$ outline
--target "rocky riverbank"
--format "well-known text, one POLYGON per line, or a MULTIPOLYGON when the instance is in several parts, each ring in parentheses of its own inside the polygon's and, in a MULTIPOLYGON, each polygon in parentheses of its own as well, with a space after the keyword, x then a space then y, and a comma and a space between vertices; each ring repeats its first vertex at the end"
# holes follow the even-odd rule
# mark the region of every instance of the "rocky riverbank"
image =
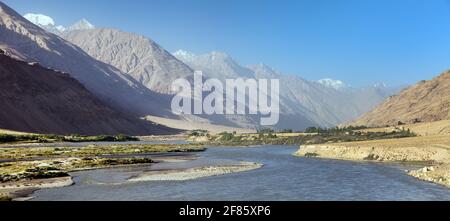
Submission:
POLYGON ((0 184, 0 200, 15 200, 20 201, 29 199, 28 195, 35 191, 40 189, 53 188, 64 187, 73 185, 72 177, 68 176, 60 177, 44 179, 27 180, 5 183, 0 184))
POLYGON ((440 184, 446 186, 450 188, 450 164, 440 164, 442 165, 437 165, 433 166, 425 167, 421 169, 413 171, 410 171, 408 174, 422 180, 426 181, 440 184))
POLYGON ((25 161, 20 161, 4 163, 0 163, 0 200, 11 200, 24 197, 39 189, 61 187, 72 185, 72 179, 68 172, 106 168, 129 165, 138 165, 154 163, 154 161, 148 158, 82 158, 73 157, 69 158, 64 158, 47 160, 25 161))
POLYGON ((332 143, 313 145, 303 145, 294 155, 304 157, 312 157, 333 159, 363 161, 392 162, 405 162, 425 164, 429 166, 416 171, 409 172, 409 174, 417 178, 424 180, 441 184, 450 187, 450 135, 438 135, 434 136, 418 137, 396 139, 341 143, 332 143))

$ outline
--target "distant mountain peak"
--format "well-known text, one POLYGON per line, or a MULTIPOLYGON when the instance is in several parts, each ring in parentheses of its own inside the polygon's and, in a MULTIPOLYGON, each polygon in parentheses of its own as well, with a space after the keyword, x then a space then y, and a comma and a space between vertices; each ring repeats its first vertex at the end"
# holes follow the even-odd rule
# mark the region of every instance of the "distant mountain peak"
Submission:
POLYGON ((221 58, 226 58, 230 56, 227 54, 228 53, 217 51, 213 51, 209 53, 210 56, 214 58, 220 57, 221 58))
POLYGON ((185 50, 177 50, 176 52, 172 53, 173 55, 179 59, 184 60, 191 60, 196 58, 198 56, 193 53, 185 50))
POLYGON ((32 23, 40 27, 45 30, 58 35, 67 30, 66 29, 65 27, 61 25, 56 25, 56 23, 52 17, 43 14, 35 13, 28 13, 23 16, 23 17, 32 23))
POLYGON ((29 13, 28 13, 24 15, 25 18, 35 24, 41 26, 54 26, 55 24, 54 19, 49 16, 41 14, 29 13))
POLYGON ((281 76, 281 73, 269 66, 263 63, 259 63, 259 64, 248 66, 248 68, 249 68, 255 72, 260 77, 277 77, 281 76))
POLYGON ((344 82, 340 80, 335 80, 330 78, 326 78, 318 81, 318 83, 330 88, 333 88, 337 90, 342 89, 346 87, 347 87, 345 83, 344 82))
POLYGON ((386 83, 382 82, 377 82, 379 83, 375 83, 374 86, 376 88, 387 88, 388 86, 386 83))
POLYGON ((43 14, 35 13, 28 13, 23 16, 23 17, 34 24, 39 26, 44 29, 55 34, 59 35, 66 31, 82 30, 95 29, 95 26, 91 24, 88 20, 84 19, 84 18, 70 26, 71 27, 67 28, 62 25, 58 25, 52 17, 43 14))
POLYGON ((84 30, 95 29, 95 26, 93 25, 87 20, 83 18, 79 21, 75 23, 68 28, 69 31, 78 30, 84 30))

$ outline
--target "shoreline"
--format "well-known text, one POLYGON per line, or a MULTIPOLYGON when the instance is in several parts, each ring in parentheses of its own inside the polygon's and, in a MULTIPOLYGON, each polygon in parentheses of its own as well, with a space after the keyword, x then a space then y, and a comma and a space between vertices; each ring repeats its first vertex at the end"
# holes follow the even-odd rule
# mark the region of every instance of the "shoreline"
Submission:
POLYGON ((71 176, 62 177, 42 179, 27 180, 5 183, 0 183, 0 200, 13 201, 25 201, 31 199, 29 196, 34 192, 41 189, 45 189, 65 187, 73 185, 74 183, 71 176))
POLYGON ((298 151, 293 154, 294 156, 301 157, 317 158, 365 162, 398 162, 405 163, 427 165, 420 169, 412 171, 407 171, 407 174, 421 180, 443 185, 450 188, 450 136, 446 135, 434 136, 407 138, 388 140, 381 140, 341 143, 334 143, 311 145, 302 145, 298 151))
POLYGON ((235 173, 243 172, 258 169, 263 167, 263 164, 256 163, 250 162, 240 162, 242 163, 231 165, 223 165, 211 166, 192 168, 181 169, 165 170, 156 170, 148 172, 143 173, 135 177, 128 179, 128 182, 138 182, 161 181, 182 181, 191 180, 208 177, 219 176, 235 173))
POLYGON ((67 171, 68 176, 50 178, 32 179, 27 179, 15 181, 0 183, 0 201, 25 201, 31 199, 29 196, 38 190, 43 189, 57 188, 70 186, 74 184, 71 173, 75 172, 95 170, 109 169, 139 166, 151 165, 157 163, 167 163, 165 162, 173 163, 184 162, 197 159, 193 156, 183 156, 164 156, 160 158, 158 157, 150 163, 125 164, 96 166, 92 167, 75 168, 67 171))
MULTIPOLYGON (((192 168, 160 170, 152 170, 128 179, 126 182, 132 183, 137 182, 164 181, 184 181, 198 179, 208 177, 220 176, 229 174, 249 171, 262 168, 263 164, 248 162, 240 162, 239 164, 210 166, 192 168)), ((4 183, 0 183, 0 201, 24 201, 32 199, 31 194, 38 190, 45 189, 66 187, 74 184, 71 174, 68 176, 42 179, 23 180, 4 183)), ((80 168, 70 171, 71 172, 94 170, 114 168, 118 168, 128 166, 141 166, 146 164, 136 164, 132 165, 115 165, 91 168, 80 168)))
POLYGON ((121 167, 129 166, 146 165, 162 162, 183 162, 197 158, 194 153, 207 150, 203 145, 187 144, 119 144, 104 146, 97 146, 93 145, 78 147, 47 147, 25 148, 0 148, 0 157, 3 162, 0 162, 0 200, 26 200, 26 196, 39 189, 61 187, 72 185, 73 182, 69 173, 79 171, 94 170, 121 167))

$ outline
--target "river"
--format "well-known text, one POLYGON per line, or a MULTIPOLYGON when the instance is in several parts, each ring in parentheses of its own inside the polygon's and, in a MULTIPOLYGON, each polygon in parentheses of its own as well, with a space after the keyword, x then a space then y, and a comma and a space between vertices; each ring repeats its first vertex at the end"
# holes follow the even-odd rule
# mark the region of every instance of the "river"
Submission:
POLYGON ((190 201, 205 200, 245 200, 269 201, 306 200, 399 200, 450 200, 450 189, 439 185, 421 181, 407 175, 404 170, 418 168, 417 166, 391 163, 387 164, 316 159, 310 158, 300 158, 291 155, 299 148, 295 146, 264 146, 247 148, 224 147, 210 148, 205 152, 197 153, 198 159, 192 161, 182 162, 161 163, 149 166, 142 166, 86 171, 72 173, 76 185, 69 187, 39 190, 33 194, 34 200, 94 200, 142 200, 146 201, 157 200, 186 200, 190 201), (128 178, 152 169, 180 168, 232 163, 237 161, 245 161, 256 162, 264 164, 263 168, 251 171, 187 181, 160 181, 132 183, 123 182, 128 178))

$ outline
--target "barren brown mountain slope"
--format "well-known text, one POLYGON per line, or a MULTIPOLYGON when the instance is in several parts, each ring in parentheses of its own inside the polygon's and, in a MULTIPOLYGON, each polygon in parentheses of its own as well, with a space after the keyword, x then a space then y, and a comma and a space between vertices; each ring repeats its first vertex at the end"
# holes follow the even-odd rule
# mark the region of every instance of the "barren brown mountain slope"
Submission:
POLYGON ((398 95, 390 97, 382 104, 372 111, 368 113, 354 123, 356 125, 375 126, 396 125, 400 123, 432 122, 442 120, 450 119, 450 71, 448 71, 429 81, 423 81, 403 91, 398 95))
POLYGON ((101 134, 129 134, 133 135, 166 134, 175 131, 168 128, 152 124, 118 112, 107 106, 99 100, 81 84, 67 74, 48 69, 33 63, 28 63, 14 59, 6 55, 0 49, 0 128, 26 132, 41 133, 74 134, 96 135, 101 134))

